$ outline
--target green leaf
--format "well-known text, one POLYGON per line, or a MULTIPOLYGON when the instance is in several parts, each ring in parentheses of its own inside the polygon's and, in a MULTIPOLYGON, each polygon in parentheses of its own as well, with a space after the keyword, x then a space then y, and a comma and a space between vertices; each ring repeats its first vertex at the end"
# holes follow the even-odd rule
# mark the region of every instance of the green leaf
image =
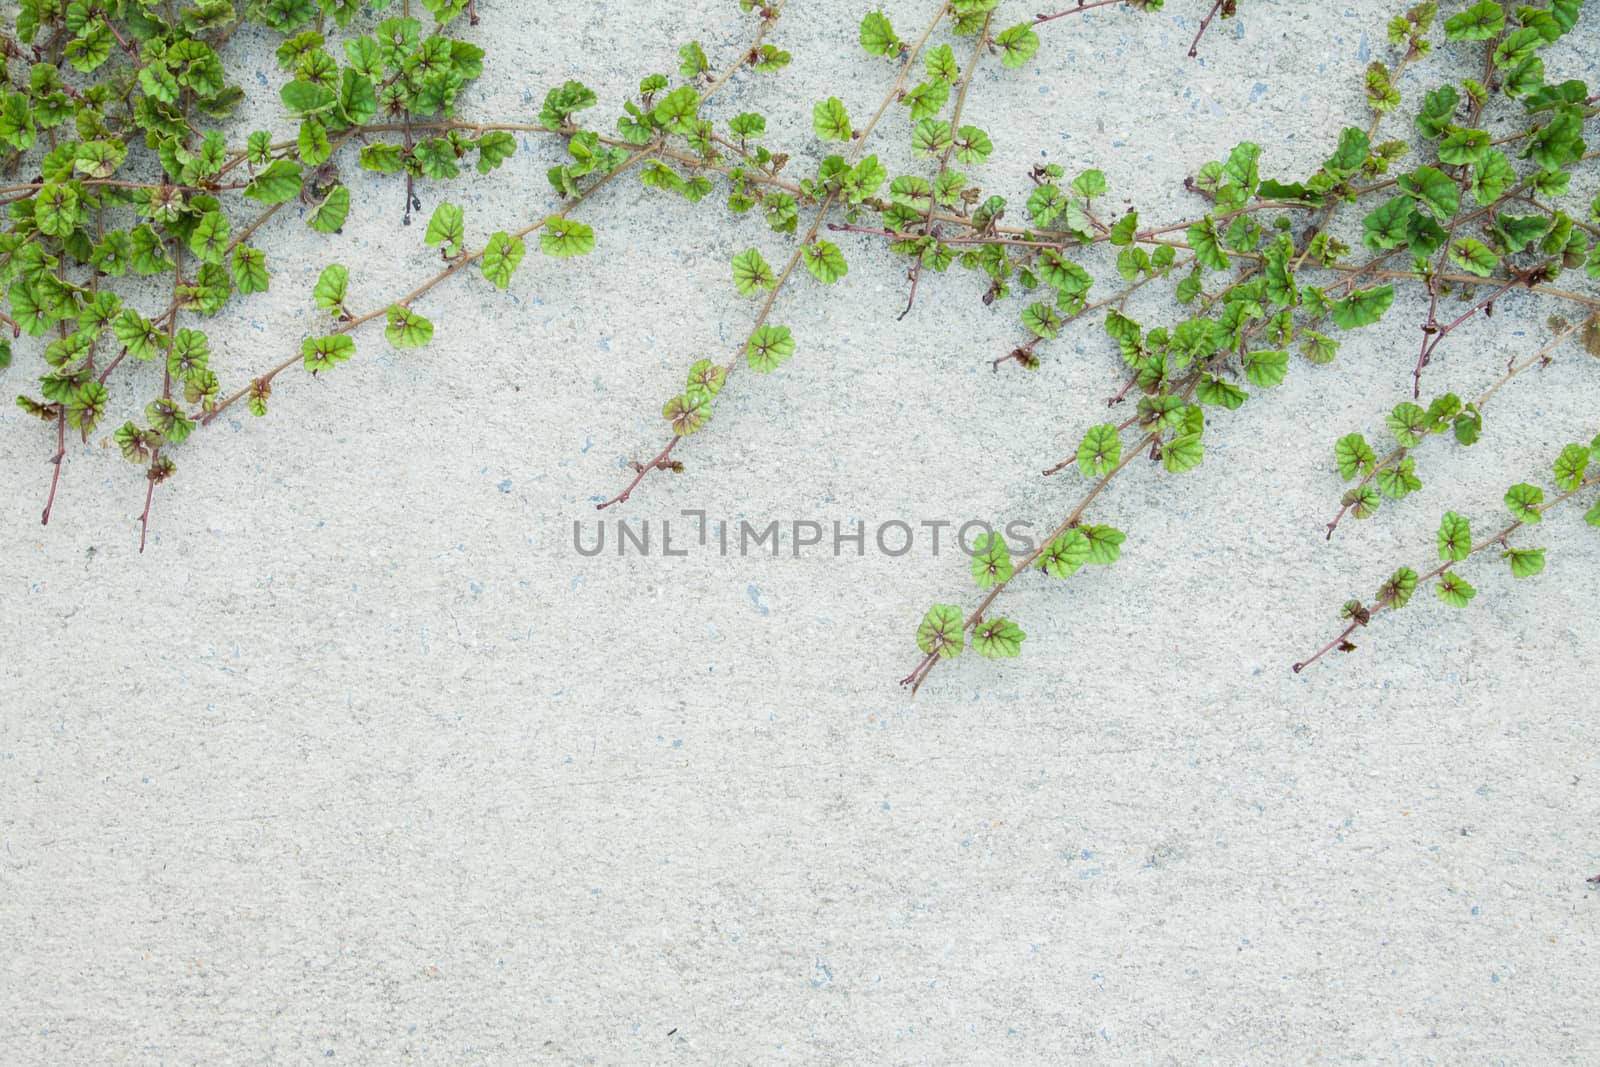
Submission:
POLYGON ((711 418, 711 401, 709 396, 704 390, 696 389, 673 398, 664 405, 662 412, 663 417, 671 423, 674 433, 679 436, 687 436, 698 432, 711 418))
MULTIPOLYGON (((294 79, 280 90, 280 97, 285 107, 293 117, 298 117, 330 110, 337 101, 337 94, 331 89, 319 83, 294 79)), ((176 101, 175 90, 172 98, 168 103, 176 101)))
POLYGON ((187 418, 177 401, 169 398, 160 398, 148 404, 145 410, 147 422, 170 443, 182 444, 192 432, 196 424, 187 418))
POLYGON ((1013 26, 1003 31, 994 37, 994 44, 1002 51, 1002 66, 1012 69, 1019 68, 1037 53, 1040 45, 1040 37, 1031 28, 1031 24, 1025 22, 1013 26))
POLYGON ((949 122, 930 118, 925 118, 917 122, 913 129, 912 147, 915 154, 929 158, 941 155, 954 144, 949 122))
POLYGON ((1473 165, 1473 174, 1471 185, 1474 198, 1480 206, 1489 206, 1499 199, 1517 180, 1517 175, 1504 154, 1498 151, 1490 150, 1483 154, 1473 165))
POLYGON ((219 211, 211 211, 204 214, 190 234, 188 244, 191 250, 201 261, 209 263, 222 263, 227 250, 230 226, 226 216, 219 211))
POLYGON ((953 83, 959 78, 959 68, 952 50, 948 44, 942 44, 927 51, 925 66, 928 77, 942 81, 948 84, 953 83))
POLYGON ((1341 499, 1342 506, 1348 508, 1357 520, 1365 520, 1377 511, 1381 503, 1381 496, 1374 487, 1367 485, 1348 490, 1341 499))
POLYGON ((687 391, 701 390, 709 397, 716 398, 726 380, 727 369, 703 358, 692 364, 687 375, 687 391))
POLYGON ((956 158, 961 162, 967 164, 980 164, 986 161, 993 150, 993 144, 986 132, 976 126, 964 125, 956 131, 954 141, 956 158))
POLYGON ((1204 447, 1201 433, 1190 433, 1175 437, 1165 443, 1162 450, 1162 460, 1164 468, 1170 473, 1183 473, 1203 463, 1204 447))
POLYGON ((1196 398, 1203 404, 1222 407, 1228 410, 1236 410, 1243 405, 1248 398, 1248 393, 1241 388, 1218 377, 1208 375, 1201 380, 1197 387, 1196 398))
POLYGON ((834 96, 815 104, 813 110, 813 128, 818 137, 825 141, 839 141, 848 142, 852 136, 851 122, 842 101, 834 96))
POLYGON ((893 203, 902 205, 920 213, 926 211, 932 204, 932 186, 927 180, 920 177, 907 175, 895 178, 890 187, 890 198, 893 203))
POLYGON ((1336 152, 1325 164, 1325 169, 1336 178, 1344 178, 1353 175, 1365 165, 1371 152, 1370 139, 1364 131, 1355 127, 1346 127, 1341 131, 1339 143, 1336 152))
POLYGON ((78 193, 72 185, 47 184, 42 187, 34 199, 34 218, 39 230, 48 236, 67 237, 80 223, 83 209, 78 193))
POLYGON ((1085 525, 1078 527, 1087 541, 1089 549, 1088 563, 1099 565, 1110 565, 1120 559, 1122 546, 1127 536, 1121 531, 1108 526, 1085 525))
POLYGON ((745 355, 752 369, 762 373, 769 373, 791 357, 795 350, 795 345, 789 328, 764 324, 753 332, 746 345, 745 355))
POLYGON ((269 274, 266 268, 264 252, 244 245, 239 245, 234 252, 231 267, 232 276, 236 287, 241 294, 247 294, 267 291, 269 287, 269 274))
POLYGON ((596 243, 593 229, 586 224, 556 216, 551 216, 546 219, 540 238, 540 247, 545 254, 559 258, 587 255, 594 250, 596 243))
POLYGON ((1481 436, 1483 417, 1474 405, 1468 404, 1464 412, 1455 416, 1452 421, 1453 432, 1457 442, 1467 447, 1475 444, 1481 436))
POLYGON ((1521 579, 1532 577, 1542 572, 1545 566, 1545 549, 1508 549, 1502 553, 1502 558, 1507 560, 1514 578, 1521 579))
POLYGON ((1187 240, 1199 263, 1214 270, 1226 270, 1230 264, 1230 260, 1223 249, 1212 218, 1208 215, 1205 219, 1190 226, 1187 230, 1187 240))
POLYGON ((1415 460, 1409 456, 1379 471, 1376 480, 1376 484, 1383 495, 1396 500, 1401 499, 1422 487, 1421 480, 1415 476, 1415 460))
POLYGON ((973 647, 984 658, 1015 658, 1019 653, 1021 643, 1027 636, 1017 625, 1001 616, 981 622, 974 632, 973 647))
POLYGON ((1381 604, 1386 603, 1397 609, 1402 608, 1408 603, 1416 589, 1419 579, 1417 572, 1407 567, 1401 567, 1380 587, 1376 599, 1381 604))
POLYGON ((1009 551, 1003 537, 997 531, 977 537, 974 543, 974 553, 971 564, 972 574, 979 587, 986 588, 1008 581, 1013 576, 1013 567, 1009 551))
POLYGON ((757 249, 751 248, 733 256, 732 267, 735 284, 740 294, 744 296, 751 296, 761 290, 769 290, 775 287, 777 283, 776 275, 757 249))
POLYGON ((1455 128, 1440 145, 1439 156, 1442 162, 1454 165, 1462 165, 1476 162, 1484 157, 1490 145, 1491 138, 1488 132, 1481 130, 1455 128))
POLYGON ((484 250, 481 262, 482 275, 499 289, 507 288, 526 252, 525 243, 519 238, 512 237, 504 232, 495 232, 484 250))
POLYGON ((964 646, 964 622, 961 609, 956 605, 934 604, 926 613, 916 632, 917 645, 927 655, 946 659, 958 656, 964 646))
POLYGON ((303 366, 314 373, 330 369, 339 363, 347 361, 354 355, 354 343, 347 335, 332 335, 323 337, 304 339, 302 346, 303 366))
POLYGON ((1591 458, 1591 449, 1581 444, 1568 444, 1554 463, 1554 479, 1558 487, 1567 491, 1576 490, 1582 483, 1591 458))
POLYGON ((1021 318, 1024 326, 1039 337, 1048 339, 1057 337, 1063 321, 1051 305, 1040 302, 1030 305, 1022 311, 1021 318))
POLYGON ((1543 491, 1538 487, 1525 483, 1520 483, 1510 487, 1504 497, 1504 502, 1507 508, 1518 521, 1528 524, 1541 522, 1542 514, 1538 506, 1544 499, 1543 491))
POLYGON ((1371 250, 1384 250, 1396 248, 1406 240, 1408 222, 1413 212, 1412 202, 1408 197, 1400 196, 1391 199, 1367 215, 1363 221, 1364 236, 1363 244, 1371 250))
POLYGON ((1428 208, 1440 219, 1448 219, 1455 215, 1459 208, 1459 189, 1456 182, 1435 168, 1424 166, 1409 174, 1399 176, 1397 183, 1402 190, 1428 208))
POLYGON ((900 40, 895 33, 889 20, 880 10, 865 14, 860 25, 860 44, 870 54, 880 56, 897 56, 900 49, 900 40))
POLYGON ((1340 344, 1317 332, 1303 329, 1301 333, 1301 352, 1311 362, 1321 364, 1332 362, 1335 358, 1340 344))
POLYGON ((1449 255, 1450 261, 1465 270, 1482 277, 1489 277, 1499 262, 1499 257, 1485 245, 1473 238, 1461 238, 1452 243, 1449 255))
POLYGON ((387 323, 385 335, 390 344, 399 349, 405 349, 421 347, 429 343, 433 336, 434 328, 431 322, 410 308, 393 305, 387 309, 387 323))
POLYGON ((1350 296, 1335 303, 1331 313, 1335 322, 1341 329, 1353 329, 1377 322, 1394 301, 1394 286, 1390 284, 1379 287, 1357 291, 1350 296))
POLYGON ((314 289, 314 299, 320 309, 331 311, 337 316, 344 317, 344 306, 348 285, 348 269, 340 264, 331 264, 323 270, 314 289))
POLYGON ((914 123, 936 117, 948 101, 951 89, 950 82, 934 79, 918 85, 901 99, 901 104, 909 108, 911 121, 914 123))
POLYGON ((1468 558, 1472 549, 1470 523, 1466 518, 1454 512, 1448 512, 1443 515, 1437 535, 1439 559, 1459 562, 1468 558))
POLYGON ((306 223, 314 231, 324 233, 332 233, 340 230, 348 216, 350 204, 350 192, 348 186, 338 185, 331 189, 307 216, 306 223))
POLYGON ((1476 594, 1475 588, 1463 578, 1450 571, 1446 571, 1441 575, 1435 590, 1439 598, 1448 605, 1459 608, 1466 607, 1476 594))
POLYGON ((1414 448, 1430 431, 1430 420, 1425 410, 1414 403, 1403 402, 1396 405, 1385 420, 1386 425, 1400 445, 1405 448, 1414 448))
POLYGON ((1505 28, 1505 14, 1503 4, 1498 0, 1482 0, 1466 10, 1446 20, 1445 25, 1447 39, 1452 41, 1471 40, 1490 40, 1499 36, 1505 28))
POLYGON ((459 254, 463 249, 465 237, 464 228, 464 210, 461 206, 446 202, 442 202, 434 209, 425 233, 424 241, 427 246, 442 245, 441 251, 447 256, 453 257, 459 254))
POLYGON ((1122 456, 1122 445, 1117 427, 1113 422, 1092 427, 1088 430, 1077 452, 1077 464, 1085 477, 1100 478, 1106 475, 1118 465, 1122 456))
POLYGON ((1335 458, 1338 471, 1342 479, 1348 480, 1359 474, 1370 474, 1376 465, 1377 457, 1361 433, 1351 433, 1340 438, 1335 445, 1335 458))
POLYGON ((731 133, 742 140, 759 138, 764 135, 766 128, 766 120, 762 115, 754 113, 741 113, 729 121, 729 128, 731 133))
POLYGON ((1091 543, 1079 528, 1071 528, 1050 542, 1042 558, 1041 568, 1050 576, 1063 579, 1071 576, 1089 561, 1091 554, 1091 543))
POLYGON ((679 72, 681 76, 687 79, 691 79, 709 70, 709 61, 702 47, 698 41, 692 41, 680 47, 679 51, 680 61, 679 72))
POLYGON ((1454 86, 1447 85, 1426 93, 1424 104, 1415 121, 1415 127, 1426 138, 1437 139, 1448 129, 1460 103, 1460 97, 1454 86))
POLYGON ((650 116, 657 125, 673 133, 686 134, 693 130, 701 97, 693 87, 683 86, 669 94, 656 104, 650 116))
POLYGON ((848 266, 842 254, 836 245, 823 239, 802 248, 802 260, 809 271, 820 281, 825 284, 834 284, 848 272, 848 266))
POLYGON ((1256 387, 1273 387, 1282 383, 1286 375, 1288 364, 1288 355, 1286 351, 1258 350, 1245 353, 1243 360, 1247 378, 1256 387))

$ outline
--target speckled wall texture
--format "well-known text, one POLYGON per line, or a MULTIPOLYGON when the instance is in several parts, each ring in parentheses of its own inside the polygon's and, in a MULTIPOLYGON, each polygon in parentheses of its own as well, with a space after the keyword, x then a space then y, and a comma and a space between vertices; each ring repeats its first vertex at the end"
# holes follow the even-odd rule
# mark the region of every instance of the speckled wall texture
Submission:
MULTIPOLYGON (((53 440, 8 404, 0 412, 0 468, 8 472, 0 565, 0 1061, 7 1065, 699 1063, 1592 1064, 1600 1061, 1600 842, 1600 537, 1570 514, 1543 524, 1550 569, 1522 583, 1485 564, 1468 613, 1427 600, 1376 625, 1359 650, 1295 677, 1287 667, 1336 632, 1339 602, 1371 593, 1397 563, 1431 566, 1438 514, 1449 507, 1490 523, 1508 483, 1540 476, 1563 443, 1594 436, 1597 362, 1575 347, 1504 391, 1477 448, 1431 447, 1425 489, 1327 544, 1320 535, 1343 487, 1329 466, 1332 442, 1408 397, 1422 304, 1412 292, 1322 368, 1297 362, 1285 384, 1212 421, 1204 466, 1178 479, 1131 471, 1093 509, 1130 535, 1122 562, 1063 582, 1020 581, 1005 610, 1029 633, 1021 660, 943 665, 914 702, 894 684, 918 659, 911 632, 929 602, 975 603, 964 555, 832 551, 833 524, 1058 520, 1082 484, 1039 477, 1103 417, 1122 365, 1098 324, 1083 321, 1046 346, 1038 373, 989 366, 1021 337, 1015 300, 989 309, 969 274, 928 275, 906 320, 904 265, 871 239, 837 234, 851 270, 827 293, 804 277, 776 305, 799 348, 775 375, 736 377, 708 430, 679 450, 686 474, 652 479, 615 517, 654 525, 653 553, 581 555, 572 533, 663 438, 658 411, 695 358, 731 355, 756 313, 731 287, 729 256, 753 245, 777 263, 793 241, 711 199, 693 206, 627 178, 584 207, 598 254, 560 263, 531 252, 507 293, 458 277, 418 304, 439 326, 430 348, 402 353, 363 333, 355 360, 322 377, 285 376, 266 419, 231 413, 181 448, 178 479, 159 493, 149 551, 137 554, 138 474, 99 441, 71 450, 53 522, 38 525, 53 440), (828 540, 815 552, 717 552, 715 523, 817 522, 828 540), (662 521, 687 556, 659 552, 662 521)), ((1261 143, 1266 174, 1303 175, 1329 155, 1341 125, 1366 122, 1360 75, 1387 55, 1388 0, 1247 0, 1186 59, 1203 0, 1170 0, 1159 16, 1107 9, 1044 27, 1040 55, 1015 72, 984 64, 966 106, 997 147, 972 177, 1016 200, 1035 161, 1096 168, 1153 223, 1195 215, 1183 176, 1244 138, 1261 143)), ((479 0, 487 68, 461 104, 466 117, 533 122, 546 88, 576 76, 601 98, 584 118, 606 126, 643 73, 675 68, 677 44, 697 37, 721 66, 751 33, 734 0, 479 0)), ((399 222, 400 186, 343 162, 356 202, 342 236, 317 237, 286 213, 264 232, 274 287, 210 329, 222 380, 236 383, 295 349, 315 320, 308 293, 326 262, 349 264, 353 307, 379 306, 435 268, 438 255, 399 222)), ((778 76, 738 76, 709 108, 719 119, 757 109, 800 174, 819 160, 810 103, 831 94, 868 115, 893 75, 855 45, 861 2, 792 0, 774 36, 795 58, 778 76)), ((1426 385, 1470 395, 1543 339, 1551 307, 1513 296, 1442 349, 1426 385)), ((557 204, 544 177, 560 146, 529 134, 505 169, 452 187, 473 241, 539 218, 557 204)), ((1588 25, 1551 51, 1550 69, 1600 86, 1600 29, 1588 25)), ((267 34, 240 33, 234 69, 246 85, 279 83, 267 34)), ((875 146, 891 172, 926 174, 893 110, 875 146)), ((1153 323, 1173 315, 1169 290, 1151 285, 1129 308, 1153 323)), ((935 0, 885 0, 902 33, 927 21, 935 0)), ((1455 65, 1448 51, 1401 82, 1413 99, 1455 65)), ((1040 10, 1037 0, 1002 0, 1001 26, 1040 10)), ((0 381, 19 392, 37 357, 27 354, 0 381)))

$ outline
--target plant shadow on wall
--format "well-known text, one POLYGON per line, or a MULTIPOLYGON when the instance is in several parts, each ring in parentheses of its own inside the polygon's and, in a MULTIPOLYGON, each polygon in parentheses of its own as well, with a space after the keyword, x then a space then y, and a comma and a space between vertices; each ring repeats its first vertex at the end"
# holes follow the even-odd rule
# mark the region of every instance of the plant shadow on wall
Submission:
MULTIPOLYGON (((986 358, 998 374, 1039 371, 1053 341, 1080 319, 1099 324, 1124 365, 1104 422, 1083 429, 1078 450, 1045 468, 1045 477, 1086 481, 1043 544, 1017 559, 1000 533, 984 538, 971 562, 977 605, 933 604, 914 633, 921 658, 903 681, 915 692, 939 663, 971 648, 984 657, 1016 657, 1027 635, 995 606, 1025 571, 1059 579, 1120 559, 1125 533, 1092 519, 1100 495, 1131 470, 1179 476, 1204 462, 1210 417, 1245 413, 1297 363, 1334 361, 1344 334, 1380 320, 1407 286, 1426 298, 1410 368, 1414 390, 1383 419, 1392 446, 1353 432, 1330 444, 1330 469, 1349 483, 1326 534, 1420 488, 1422 447, 1435 436, 1473 446, 1496 393, 1578 345, 1600 355, 1600 207, 1571 193, 1575 175, 1596 157, 1585 140, 1600 94, 1558 70, 1550 47, 1580 28, 1580 0, 1422 4, 1396 14, 1386 28, 1390 54, 1364 72, 1369 114, 1338 133, 1336 151, 1312 174, 1263 177, 1261 146, 1245 143, 1190 177, 1194 217, 1151 225, 1137 210, 1111 208, 1106 174, 1035 165, 1008 198, 975 179, 995 147, 966 105, 979 66, 1021 67, 1064 28, 1162 10, 1164 0, 1090 0, 1010 22, 996 0, 929 2, 926 22, 907 33, 878 10, 864 13, 853 43, 882 62, 884 91, 872 109, 856 114, 837 96, 814 102, 811 128, 832 154, 799 175, 789 153, 767 143, 765 116, 752 111, 715 119, 709 106, 732 78, 776 76, 792 59, 779 40, 786 1, 733 0, 752 24, 750 43, 716 65, 697 41, 679 48, 675 77, 649 73, 612 123, 584 124, 598 97, 577 80, 549 89, 535 123, 468 120, 457 109, 485 64, 484 50, 450 33, 481 18, 473 0, 201 0, 25 0, 4 49, 7 79, 0 128, 11 171, 38 175, 4 187, 10 225, 0 237, 11 336, 33 338, 45 369, 17 405, 46 424, 52 440, 44 522, 56 505, 70 446, 104 430, 143 475, 140 549, 180 446, 235 404, 263 417, 289 370, 324 375, 353 357, 357 330, 381 321, 389 346, 422 347, 435 329, 417 306, 444 281, 470 270, 503 289, 522 265, 531 239, 550 258, 588 255, 597 234, 576 215, 626 174, 654 193, 701 201, 719 190, 732 214, 754 216, 791 249, 773 260, 745 239, 729 255, 729 282, 757 308, 744 339, 724 361, 697 360, 662 409, 664 444, 633 464, 625 485, 600 508, 625 504, 656 472, 682 473, 686 439, 705 432, 736 371, 771 374, 796 353, 799 340, 775 318, 779 299, 803 279, 827 287, 849 271, 844 245, 881 242, 906 262, 904 318, 937 276, 957 268, 976 278, 972 299, 1016 305, 1021 341, 986 358), (468 169, 488 176, 516 151, 518 134, 550 136, 563 147, 547 178, 564 202, 554 214, 478 237, 460 205, 438 202, 420 236, 441 255, 438 269, 376 308, 350 308, 348 268, 329 263, 310 294, 326 326, 228 392, 213 369, 205 324, 272 285, 267 245, 283 205, 299 203, 312 230, 338 232, 349 214, 350 190, 338 178, 341 155, 357 151, 360 168, 392 177, 401 222, 468 169), (1504 300, 1541 300, 1555 307, 1548 344, 1514 359, 1474 397, 1422 396, 1426 369, 1444 345, 1504 300), (285 137, 262 130, 231 146, 219 127, 245 97, 223 65, 229 39, 248 21, 277 32, 285 137), (869 148, 882 126, 908 141, 925 166, 893 177, 869 148), (1155 284, 1172 289, 1171 316, 1138 323, 1126 314, 1130 296, 1155 284)), ((1552 456, 1552 496, 1530 481, 1506 491, 1510 521, 1478 541, 1466 516, 1447 512, 1435 538, 1440 565, 1423 573, 1403 566, 1370 597, 1345 603, 1343 631, 1297 672, 1430 585, 1447 605, 1466 606, 1475 592, 1457 565, 1497 552, 1518 580, 1544 569, 1529 529, 1569 501, 1599 527, 1600 437, 1552 456)), ((1196 3, 1192 57, 1208 27, 1241 11, 1238 0, 1196 3)))

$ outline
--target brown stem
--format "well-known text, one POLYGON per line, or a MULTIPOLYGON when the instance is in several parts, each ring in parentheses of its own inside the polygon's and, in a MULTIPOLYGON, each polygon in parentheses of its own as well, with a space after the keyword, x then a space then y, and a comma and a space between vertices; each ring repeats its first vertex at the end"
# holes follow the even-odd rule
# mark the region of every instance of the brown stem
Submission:
MULTIPOLYGON (((1428 326, 1424 327, 1424 338, 1423 345, 1414 369, 1414 399, 1420 398, 1420 381, 1423 369, 1428 365, 1439 346, 1449 334, 1482 311, 1511 289, 1519 286, 1530 287, 1533 279, 1541 275, 1548 266, 1554 261, 1552 257, 1516 277, 1506 281, 1488 296, 1482 299, 1447 325, 1440 327, 1434 319, 1432 310, 1430 310, 1428 326)), ((1433 299, 1436 306, 1437 298, 1436 291, 1433 299)))
POLYGON ((141 525, 141 534, 139 550, 141 555, 145 550, 152 507, 154 490, 157 483, 156 470, 160 451, 159 447, 152 451, 149 468, 147 472, 147 492, 143 510, 139 517, 141 525))
POLYGON ((1215 0, 1211 9, 1201 22, 1187 54, 1191 58, 1198 58, 1198 45, 1201 39, 1206 32, 1210 24, 1223 6, 1224 0, 1215 0))
POLYGON ((1125 0, 1094 0, 1090 3, 1083 0, 1078 0, 1078 6, 1048 15, 1041 14, 1035 16, 1032 25, 1041 25, 1048 22, 1091 10, 1125 2, 1125 0))
POLYGON ((634 463, 636 472, 635 476, 626 488, 616 496, 598 505, 596 510, 602 510, 613 505, 626 502, 633 491, 652 470, 667 468, 670 455, 682 437, 676 435, 657 456, 645 464, 634 463))
POLYGON ((1361 625, 1359 621, 1353 621, 1341 634, 1306 660, 1294 664, 1292 668, 1297 675, 1306 667, 1314 663, 1327 653, 1344 644, 1357 628, 1361 625))
MULTIPOLYGON (((968 65, 960 76, 957 97, 949 127, 953 131, 958 130, 972 78, 988 41, 988 33, 992 18, 992 12, 988 12, 978 32, 975 47, 968 65)), ((955 142, 954 138, 941 155, 929 196, 929 203, 922 221, 923 232, 928 232, 936 205, 935 194, 939 182, 947 171, 949 160, 955 149, 955 142)), ((911 289, 906 308, 897 319, 902 321, 912 308, 921 271, 921 260, 920 255, 911 275, 911 289)))
POLYGON ((67 419, 67 409, 65 404, 57 404, 56 421, 58 425, 58 450, 49 462, 53 465, 51 484, 41 519, 41 525, 48 525, 57 492, 62 466, 66 452, 65 435, 67 419))

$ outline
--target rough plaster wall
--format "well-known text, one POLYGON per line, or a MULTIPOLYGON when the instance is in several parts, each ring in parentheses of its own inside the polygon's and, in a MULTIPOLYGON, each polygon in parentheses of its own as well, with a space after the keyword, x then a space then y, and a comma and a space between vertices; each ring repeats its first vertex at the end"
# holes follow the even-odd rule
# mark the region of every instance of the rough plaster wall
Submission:
MULTIPOLYGON (((787 243, 711 201, 692 207, 627 181, 583 209, 607 254, 559 264, 531 254, 507 295, 460 278, 420 305, 440 326, 430 349, 402 354, 363 334, 357 360, 316 382, 288 375, 266 420, 233 415, 182 447, 179 480, 159 493, 150 551, 136 554, 140 483, 111 448, 73 449, 51 527, 38 527, 50 441, 10 406, 0 411, 0 466, 11 472, 0 562, 0 1061, 18 1064, 980 1062, 1579 1064, 1600 1058, 1597 994, 1597 679, 1600 541, 1570 513, 1545 523, 1550 570, 1526 584, 1474 563, 1479 599, 1459 616, 1423 594, 1360 649, 1296 678, 1286 668, 1331 635, 1338 601, 1370 593, 1397 562, 1426 563, 1445 507, 1489 523, 1506 484, 1541 474, 1563 442, 1592 437, 1596 364, 1576 351, 1497 398, 1485 440, 1470 452, 1434 443, 1420 459, 1427 489, 1325 545, 1319 531, 1340 491, 1326 457, 1340 432, 1381 430, 1381 413, 1407 394, 1420 303, 1404 296, 1383 326, 1349 337, 1340 358, 1213 420, 1205 466, 1178 480, 1130 470, 1093 512, 1131 533, 1123 563, 1067 582, 1020 581, 1005 610, 1030 633, 1021 661, 943 666, 914 702, 893 684, 917 659, 909 633, 930 600, 973 602, 964 556, 580 558, 570 530, 662 436, 656 411, 694 357, 731 352, 755 313, 728 285, 728 255, 752 243, 777 262, 787 243)), ((932 277, 902 324, 903 271, 878 244, 849 238, 850 274, 827 297, 805 278, 777 304, 801 349, 774 377, 736 377, 709 431, 680 450, 690 474, 650 481, 625 514, 658 522, 695 507, 732 521, 1022 518, 1052 525, 1082 485, 1037 477, 1101 417, 1118 361, 1092 322, 1050 344, 1036 376, 987 368, 1019 335, 1015 303, 986 310, 970 276, 932 277)), ((1032 160, 1099 166, 1150 221, 1192 216, 1180 178, 1246 137, 1264 145, 1267 174, 1305 173, 1363 113, 1358 80, 1394 3, 1252 0, 1186 61, 1200 0, 1173 0, 1159 17, 1103 12, 1047 27, 1040 56, 1020 71, 980 70, 967 111, 998 146, 976 177, 1016 198, 1032 160)), ((677 42, 698 36, 719 66, 748 34, 731 1, 482 3, 488 65, 463 114, 530 121, 547 86, 577 76, 600 92, 599 125, 645 69, 673 67, 677 42)), ((283 217, 266 232, 275 288, 211 331, 226 383, 280 358, 312 327, 308 290, 326 261, 350 263, 355 307, 386 301, 434 268, 417 230, 397 226, 397 183, 345 167, 357 201, 343 236, 323 240, 283 217)), ((809 103, 831 93, 866 115, 891 75, 852 46, 861 3, 795 0, 775 36, 796 58, 775 80, 741 75, 712 110, 767 112, 772 142, 811 157, 809 103)), ((1450 343, 1427 384, 1470 394, 1542 337, 1549 308, 1509 299, 1450 343)), ((503 172, 453 187, 475 239, 545 214, 554 144, 532 139, 503 172)), ((1563 45, 1551 69, 1600 83, 1593 26, 1563 45)), ((894 173, 922 173, 893 114, 876 146, 894 173)), ((277 85, 266 37, 240 34, 241 72, 277 85)), ((924 22, 930 0, 884 3, 902 33, 924 22)), ((1133 310, 1157 322, 1172 306, 1158 291, 1133 310)), ((1001 26, 1035 10, 1007 0, 1001 26)))

